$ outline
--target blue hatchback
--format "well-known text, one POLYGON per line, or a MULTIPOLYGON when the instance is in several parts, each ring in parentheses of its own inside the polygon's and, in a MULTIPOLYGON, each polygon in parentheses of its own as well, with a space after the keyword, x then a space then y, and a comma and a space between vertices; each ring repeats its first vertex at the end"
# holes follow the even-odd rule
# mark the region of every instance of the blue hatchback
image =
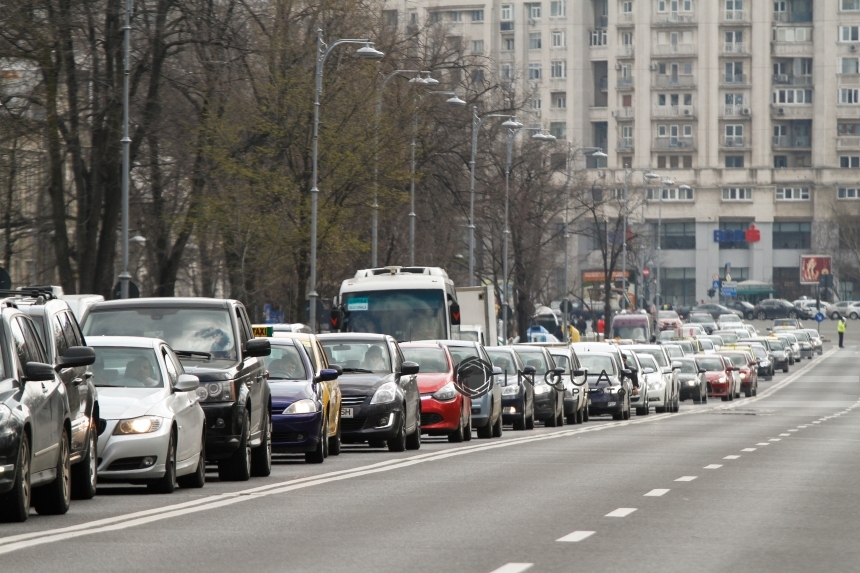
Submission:
POLYGON ((266 358, 272 404, 272 448, 274 453, 304 453, 308 463, 322 463, 327 453, 328 428, 326 424, 324 386, 320 382, 336 379, 339 373, 336 369, 322 369, 318 379, 314 380, 314 369, 301 341, 291 338, 271 338, 271 355, 266 358))

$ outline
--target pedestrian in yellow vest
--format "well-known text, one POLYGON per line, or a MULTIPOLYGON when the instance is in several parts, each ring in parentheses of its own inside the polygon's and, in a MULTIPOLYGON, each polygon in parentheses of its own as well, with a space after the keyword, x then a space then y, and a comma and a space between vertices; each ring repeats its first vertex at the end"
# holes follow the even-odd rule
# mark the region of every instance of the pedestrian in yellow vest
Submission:
POLYGON ((844 348, 843 344, 844 334, 846 330, 846 322, 844 316, 840 316, 839 322, 838 322, 837 326, 838 340, 838 344, 839 348, 844 348))
POLYGON ((574 326, 569 324, 568 327, 568 332, 569 342, 580 342, 580 334, 578 330, 574 326))

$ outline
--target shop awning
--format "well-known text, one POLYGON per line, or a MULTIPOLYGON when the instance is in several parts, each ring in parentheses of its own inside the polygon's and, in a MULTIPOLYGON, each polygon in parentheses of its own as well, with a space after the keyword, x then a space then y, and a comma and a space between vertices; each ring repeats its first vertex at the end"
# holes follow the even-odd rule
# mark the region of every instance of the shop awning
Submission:
POLYGON ((772 284, 761 281, 749 280, 746 281, 738 282, 736 290, 738 295, 750 296, 757 295, 775 294, 777 291, 772 284))

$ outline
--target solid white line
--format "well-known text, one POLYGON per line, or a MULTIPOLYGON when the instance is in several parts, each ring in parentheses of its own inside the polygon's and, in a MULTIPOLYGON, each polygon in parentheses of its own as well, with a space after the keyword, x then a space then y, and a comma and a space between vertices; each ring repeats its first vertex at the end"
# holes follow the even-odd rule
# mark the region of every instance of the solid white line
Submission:
POLYGON ((571 533, 556 540, 556 541, 561 542, 579 542, 591 536, 596 532, 593 531, 575 531, 571 533))
POLYGON ((605 517, 625 517, 631 514, 637 510, 636 508, 619 508, 605 515, 605 517))
POLYGON ((744 452, 751 452, 756 451, 757 448, 745 448, 740 451, 744 452))
POLYGON ((532 563, 509 563, 492 571, 491 573, 520 573, 529 569, 535 565, 532 563))
POLYGON ((741 457, 740 455, 729 455, 727 456, 726 456, 722 459, 732 460, 737 459, 741 457))
POLYGON ((695 480, 699 476, 683 476, 673 481, 680 482, 687 482, 695 480))
POLYGON ((659 497, 664 495, 670 491, 669 489, 654 489, 643 495, 645 496, 658 497, 659 497))
POLYGON ((722 467, 722 465, 720 464, 711 464, 709 465, 704 467, 703 469, 718 469, 722 467))

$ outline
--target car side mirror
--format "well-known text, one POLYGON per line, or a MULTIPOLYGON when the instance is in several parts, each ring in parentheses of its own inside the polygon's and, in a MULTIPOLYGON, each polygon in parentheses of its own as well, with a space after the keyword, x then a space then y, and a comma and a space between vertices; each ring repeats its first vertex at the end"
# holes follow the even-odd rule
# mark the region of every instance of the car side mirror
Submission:
POLYGON ((523 366, 523 374, 528 375, 533 375, 536 373, 536 369, 532 366, 523 366))
POLYGON ((726 369, 727 372, 731 372, 735 370, 735 368, 731 366, 728 366, 726 369))
POLYGON ((331 368, 326 369, 322 369, 319 375, 315 379, 315 381, 331 381, 335 380, 339 377, 340 373, 337 369, 331 368))
POLYGON ((420 367, 417 363, 408 361, 404 361, 401 366, 401 375, 407 376, 408 375, 418 375, 420 367))
POLYGON ((260 357, 269 356, 271 352, 271 347, 269 339, 265 338, 256 338, 247 341, 245 344, 244 353, 246 357, 260 357))
POLYGON ((625 376, 632 377, 634 371, 629 368, 626 368, 622 370, 622 372, 625 376))
POLYGON ((553 373, 556 375, 560 376, 564 374, 565 374, 565 369, 561 367, 557 367, 553 369, 553 373))
POLYGON ((698 373, 700 374, 704 374, 708 371, 705 369, 700 368, 699 370, 698 368, 698 373))
POLYGON ((335 364, 330 364, 328 368, 337 371, 338 375, 339 376, 343 374, 343 370, 342 366, 335 364))
POLYGON ((55 372, 54 368, 50 365, 38 362, 28 362, 24 367, 25 382, 31 382, 52 380, 54 378, 55 372))
POLYGON ((179 392, 189 392, 196 391, 200 384, 198 376, 187 374, 180 374, 176 382, 173 386, 174 391, 179 392))
POLYGON ((504 374, 503 370, 499 367, 497 366, 493 366, 492 373, 495 376, 502 375, 504 374))
POLYGON ((576 377, 586 376, 587 374, 587 370, 583 369, 578 369, 573 371, 573 375, 576 377))
POLYGON ((93 364, 96 358, 94 350, 90 347, 84 346, 74 346, 68 348, 64 354, 58 359, 57 369, 86 366, 93 364))

